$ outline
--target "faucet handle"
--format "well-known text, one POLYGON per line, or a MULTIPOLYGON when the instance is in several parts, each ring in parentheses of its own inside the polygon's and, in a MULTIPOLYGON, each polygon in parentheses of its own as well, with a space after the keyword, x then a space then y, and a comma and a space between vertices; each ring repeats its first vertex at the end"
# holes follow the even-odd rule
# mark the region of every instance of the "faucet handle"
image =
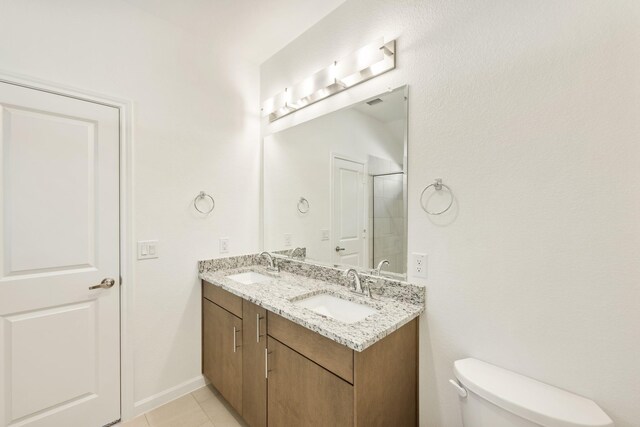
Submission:
POLYGON ((372 277, 371 278, 367 278, 366 280, 369 285, 374 285, 374 287, 375 289, 380 288, 384 285, 382 285, 383 279, 379 277, 376 278, 372 277))
POLYGON ((372 297, 371 291, 378 291, 383 288, 382 280, 378 278, 379 279, 370 278, 366 278, 364 281, 366 285, 367 293, 368 297, 372 297))
MULTIPOLYGON (((372 288, 372 284, 376 283, 377 281, 372 278, 368 277, 364 277, 366 278, 362 278, 362 286, 361 284, 362 293, 370 298, 372 298, 372 294, 371 292, 372 288)), ((378 288, 374 288, 372 289, 376 289, 378 288)))

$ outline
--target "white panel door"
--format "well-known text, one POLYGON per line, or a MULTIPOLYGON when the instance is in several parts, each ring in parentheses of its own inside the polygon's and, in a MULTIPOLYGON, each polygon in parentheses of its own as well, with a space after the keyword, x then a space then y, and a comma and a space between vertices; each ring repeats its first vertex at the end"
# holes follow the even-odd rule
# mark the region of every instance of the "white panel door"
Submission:
POLYGON ((112 107, 0 82, 0 426, 57 427, 98 427, 120 419, 119 280, 119 112, 112 107), (104 281, 104 288, 88 289, 104 281))
POLYGON ((333 262, 336 263, 364 267, 365 263, 364 242, 364 164, 335 157, 333 161, 333 198, 332 205, 333 209, 332 218, 333 238, 332 242, 333 262))

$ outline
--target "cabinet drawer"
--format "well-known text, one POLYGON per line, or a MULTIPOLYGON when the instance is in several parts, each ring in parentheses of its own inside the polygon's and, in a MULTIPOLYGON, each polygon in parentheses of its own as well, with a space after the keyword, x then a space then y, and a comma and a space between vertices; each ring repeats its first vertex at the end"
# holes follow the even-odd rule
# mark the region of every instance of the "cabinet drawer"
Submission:
POLYGON ((337 343, 310 330, 273 313, 268 311, 267 331, 269 335, 328 370, 352 384, 353 384, 353 351, 347 347, 337 343))
POLYGON ((226 291, 219 287, 204 281, 203 282, 203 297, 225 309, 240 318, 242 318, 242 298, 241 298, 226 291))

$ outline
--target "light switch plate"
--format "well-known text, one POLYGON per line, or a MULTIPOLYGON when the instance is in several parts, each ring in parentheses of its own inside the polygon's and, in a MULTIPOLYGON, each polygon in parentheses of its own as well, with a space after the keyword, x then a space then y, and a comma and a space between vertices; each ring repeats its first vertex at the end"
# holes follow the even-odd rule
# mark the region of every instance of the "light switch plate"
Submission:
POLYGON ((159 257, 158 252, 158 240, 148 240, 144 241, 137 241, 137 256, 138 260, 153 259, 159 257))
POLYGON ((413 263, 412 270, 413 276, 419 278, 427 278, 427 255, 420 253, 412 253, 412 265, 413 263))
POLYGON ((221 254, 228 253, 229 251, 229 238, 220 238, 219 241, 219 253, 221 254))
POLYGON ((287 247, 291 247, 292 245, 292 234, 288 233, 285 233, 284 236, 284 246, 287 247))
POLYGON ((327 229, 322 229, 321 232, 321 241, 326 241, 330 240, 330 231, 327 229))

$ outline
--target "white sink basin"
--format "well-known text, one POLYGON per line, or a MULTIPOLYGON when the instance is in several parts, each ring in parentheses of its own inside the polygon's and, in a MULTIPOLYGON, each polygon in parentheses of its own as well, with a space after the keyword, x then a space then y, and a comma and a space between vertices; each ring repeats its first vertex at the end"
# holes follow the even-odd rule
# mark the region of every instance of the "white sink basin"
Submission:
POLYGON ((294 305, 306 308, 320 314, 348 324, 356 323, 377 312, 377 310, 368 306, 347 300, 328 294, 319 294, 294 302, 294 305))
POLYGON ((242 272, 244 273, 234 274, 225 277, 242 284, 258 284, 269 283, 273 278, 269 276, 254 272, 242 272))

